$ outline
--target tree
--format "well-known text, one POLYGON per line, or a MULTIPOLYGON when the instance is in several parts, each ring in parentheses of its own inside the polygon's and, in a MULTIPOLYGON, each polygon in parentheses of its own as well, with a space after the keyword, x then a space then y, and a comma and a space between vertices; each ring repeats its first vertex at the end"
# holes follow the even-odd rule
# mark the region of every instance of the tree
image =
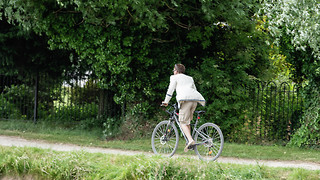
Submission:
POLYGON ((264 7, 261 11, 261 15, 267 17, 267 25, 268 31, 272 34, 275 39, 274 43, 278 44, 282 53, 287 56, 287 61, 293 65, 294 69, 294 80, 299 83, 305 82, 307 86, 304 93, 305 97, 305 112, 301 120, 302 125, 293 137, 290 143, 299 146, 319 146, 320 142, 320 119, 318 115, 320 108, 319 88, 320 82, 320 50, 319 48, 320 38, 319 24, 320 16, 319 17, 320 9, 318 2, 314 0, 308 1, 290 0, 280 0, 278 1, 264 1, 264 7))
POLYGON ((51 0, 44 1, 32 0, 24 1, 20 0, 14 1, 5 0, 3 8, 4 13, 10 23, 19 25, 26 30, 31 30, 38 34, 47 36, 50 49, 56 49, 73 50, 80 58, 91 66, 94 72, 101 80, 100 86, 117 92, 113 100, 119 103, 128 102, 134 111, 146 115, 160 102, 165 93, 173 65, 180 62, 186 65, 188 73, 194 75, 200 89, 208 101, 208 109, 212 110, 211 115, 216 111, 218 115, 212 116, 208 120, 218 119, 224 128, 231 128, 240 123, 239 118, 244 112, 240 109, 246 105, 242 96, 243 85, 252 79, 263 78, 262 74, 269 68, 268 50, 269 46, 265 44, 265 33, 256 29, 256 19, 254 15, 260 4, 251 0, 242 1, 238 0, 229 2, 223 0, 213 1, 175 0, 159 1, 147 0, 111 1, 105 0, 97 1, 75 0, 71 1, 51 0))
POLYGON ((0 57, 1 61, 0 66, 0 73, 4 75, 15 75, 19 74, 22 80, 27 78, 31 79, 39 73, 42 74, 46 74, 54 78, 60 77, 63 71, 66 70, 71 69, 74 64, 70 58, 71 52, 66 50, 52 51, 47 48, 47 38, 44 36, 39 36, 32 32, 26 31, 17 26, 10 25, 4 20, 0 22, 1 31, 0 29, 0 57))

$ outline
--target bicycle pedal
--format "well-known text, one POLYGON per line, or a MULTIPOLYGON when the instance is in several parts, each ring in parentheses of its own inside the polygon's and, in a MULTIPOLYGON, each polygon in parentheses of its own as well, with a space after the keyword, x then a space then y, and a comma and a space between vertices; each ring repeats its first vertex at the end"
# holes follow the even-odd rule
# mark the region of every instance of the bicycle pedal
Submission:
POLYGON ((194 150, 195 145, 191 145, 187 148, 190 150, 194 150))

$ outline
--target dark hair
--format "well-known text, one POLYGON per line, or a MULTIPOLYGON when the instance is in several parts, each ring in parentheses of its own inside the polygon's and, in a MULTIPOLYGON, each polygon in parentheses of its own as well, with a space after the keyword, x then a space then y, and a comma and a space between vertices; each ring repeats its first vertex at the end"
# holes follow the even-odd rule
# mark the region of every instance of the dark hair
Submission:
POLYGON ((177 71, 177 72, 181 73, 185 73, 185 66, 182 64, 175 64, 175 68, 177 71))

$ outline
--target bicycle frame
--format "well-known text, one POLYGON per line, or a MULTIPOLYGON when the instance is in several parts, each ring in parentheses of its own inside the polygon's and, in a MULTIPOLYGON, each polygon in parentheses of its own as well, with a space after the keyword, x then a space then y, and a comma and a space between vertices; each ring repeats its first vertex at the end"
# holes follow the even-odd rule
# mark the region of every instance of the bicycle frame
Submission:
MULTIPOLYGON (((192 138, 195 140, 195 144, 187 147, 192 150, 198 155, 201 160, 209 161, 213 161, 219 157, 222 152, 224 140, 222 132, 219 127, 215 124, 210 122, 200 123, 200 118, 205 111, 193 111, 197 114, 195 121, 194 119, 190 125, 192 138)), ((153 150, 155 154, 163 154, 168 157, 172 157, 178 148, 179 144, 179 139, 181 138, 181 134, 179 133, 179 129, 187 143, 189 143, 186 135, 183 131, 185 125, 180 124, 178 111, 179 113, 178 105, 170 103, 168 108, 164 109, 169 115, 168 120, 164 120, 158 123, 154 129, 152 134, 151 141, 151 145, 153 150)))

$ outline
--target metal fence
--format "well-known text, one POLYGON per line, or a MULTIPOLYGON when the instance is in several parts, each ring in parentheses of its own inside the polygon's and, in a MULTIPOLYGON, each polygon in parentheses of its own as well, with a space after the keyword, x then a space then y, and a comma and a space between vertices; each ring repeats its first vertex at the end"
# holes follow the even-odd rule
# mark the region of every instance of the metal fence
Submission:
POLYGON ((251 111, 247 114, 251 114, 245 120, 243 129, 247 134, 248 140, 259 141, 259 140, 274 141, 288 141, 295 130, 300 127, 299 117, 302 113, 303 109, 303 99, 301 95, 301 91, 302 89, 300 85, 285 82, 278 84, 274 82, 258 82, 255 87, 249 91, 252 102, 251 111))
MULTIPOLYGON (((100 117, 113 117, 124 113, 124 107, 114 103, 113 99, 114 93, 106 90, 100 89, 97 85, 97 81, 89 76, 80 78, 72 78, 68 81, 59 81, 40 76, 32 78, 29 81, 25 80, 20 80, 16 77, 0 76, 0 119, 21 119, 32 120, 45 119, 74 121, 78 121, 91 119, 94 120, 100 117)), ((247 90, 248 95, 252 100, 246 108, 247 114, 241 127, 237 132, 243 137, 248 137, 240 141, 254 141, 265 140, 269 141, 280 140, 288 141, 294 130, 300 127, 299 116, 303 110, 302 107, 301 87, 294 84, 285 83, 277 84, 274 82, 259 82, 252 88, 247 90)))
POLYGON ((113 99, 114 93, 100 88, 97 86, 97 81, 89 76, 75 78, 65 81, 55 79, 51 79, 44 76, 39 76, 26 80, 22 80, 16 77, 0 76, 0 119, 19 119, 34 120, 35 122, 40 119, 62 120, 77 121, 92 119, 93 120, 102 117, 112 117, 121 114, 121 106, 114 103, 113 99))

